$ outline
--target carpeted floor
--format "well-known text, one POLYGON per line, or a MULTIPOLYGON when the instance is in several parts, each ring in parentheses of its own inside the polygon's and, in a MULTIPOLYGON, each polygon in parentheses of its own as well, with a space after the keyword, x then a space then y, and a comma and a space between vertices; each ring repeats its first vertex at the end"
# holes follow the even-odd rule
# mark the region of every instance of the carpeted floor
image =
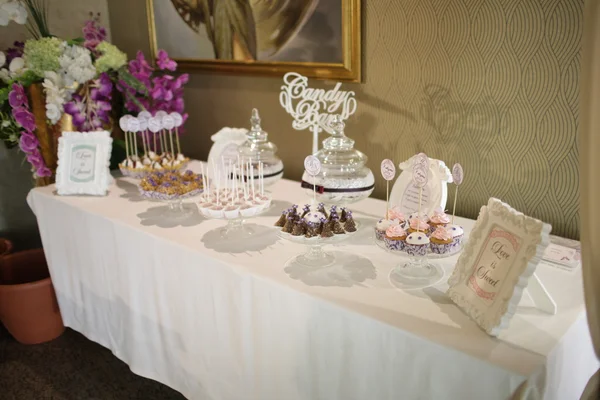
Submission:
POLYGON ((0 400, 136 400, 158 400, 185 399, 181 394, 157 382, 133 374, 125 363, 116 358, 109 350, 87 339, 82 335, 68 328, 60 338, 48 343, 29 346, 21 345, 13 339, 0 323, 0 400))

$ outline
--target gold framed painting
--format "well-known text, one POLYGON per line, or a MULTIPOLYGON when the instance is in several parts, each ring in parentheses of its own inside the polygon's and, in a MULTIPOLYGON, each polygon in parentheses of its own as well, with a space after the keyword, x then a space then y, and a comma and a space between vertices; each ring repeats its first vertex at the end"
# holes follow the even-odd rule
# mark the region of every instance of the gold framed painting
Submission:
POLYGON ((282 75, 291 70, 312 78, 330 79, 359 82, 361 78, 361 29, 360 0, 146 0, 151 48, 154 57, 159 49, 163 49, 184 68, 238 74, 271 75, 282 75))

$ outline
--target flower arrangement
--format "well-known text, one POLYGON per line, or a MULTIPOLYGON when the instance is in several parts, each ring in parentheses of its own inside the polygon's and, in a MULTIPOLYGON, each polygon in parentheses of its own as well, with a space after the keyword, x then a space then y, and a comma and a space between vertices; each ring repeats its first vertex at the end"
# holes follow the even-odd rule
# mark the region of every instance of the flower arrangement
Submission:
POLYGON ((66 113, 71 116, 74 128, 79 131, 88 131, 111 128, 113 119, 126 111, 135 112, 146 110, 153 114, 159 111, 184 112, 183 86, 188 80, 187 74, 176 77, 171 75, 178 66, 162 49, 157 56, 156 67, 151 66, 141 52, 129 64, 126 54, 107 41, 106 31, 98 22, 98 16, 93 17, 83 25, 83 37, 70 40, 64 40, 51 35, 47 23, 47 9, 45 0, 0 0, 0 27, 12 21, 19 24, 28 23, 28 28, 33 38, 23 42, 15 42, 13 46, 0 54, 0 138, 9 147, 18 146, 25 154, 32 167, 35 178, 53 175, 41 155, 35 120, 27 95, 29 86, 41 84, 45 98, 45 119, 48 126, 57 125, 66 113), (123 94, 123 109, 113 109, 113 95, 115 89, 123 94))

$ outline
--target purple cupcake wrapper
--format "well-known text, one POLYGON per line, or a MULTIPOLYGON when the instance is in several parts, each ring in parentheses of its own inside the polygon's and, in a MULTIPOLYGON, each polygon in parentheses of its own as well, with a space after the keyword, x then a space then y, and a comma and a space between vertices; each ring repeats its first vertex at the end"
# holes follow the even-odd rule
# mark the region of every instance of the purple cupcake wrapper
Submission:
POLYGON ((384 240, 385 235, 385 231, 381 231, 379 230, 375 227, 375 236, 377 240, 384 240))
POLYGON ((383 239, 387 249, 389 250, 398 251, 404 251, 405 247, 405 241, 401 240, 392 240, 384 236, 384 239, 383 239))
POLYGON ((428 246, 426 245, 414 245, 406 243, 405 243, 404 247, 404 251, 408 254, 412 256, 424 256, 426 255, 428 250, 428 246))
POLYGON ((441 244, 433 243, 433 241, 430 245, 431 251, 432 253, 437 254, 444 254, 451 253, 455 252, 458 248, 460 243, 456 243, 452 242, 447 244, 441 244))

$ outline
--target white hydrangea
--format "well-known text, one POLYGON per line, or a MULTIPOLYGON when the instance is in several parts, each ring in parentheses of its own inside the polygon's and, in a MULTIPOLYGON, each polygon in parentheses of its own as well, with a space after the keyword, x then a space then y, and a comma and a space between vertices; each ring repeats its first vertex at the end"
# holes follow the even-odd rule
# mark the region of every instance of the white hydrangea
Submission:
POLYGON ((21 2, 17 0, 0 0, 0 26, 7 26, 9 22, 13 21, 21 25, 25 24, 28 16, 27 10, 21 2))
MULTIPOLYGON (((17 57, 12 60, 10 64, 4 68, 0 69, 0 80, 7 84, 24 73, 27 69, 24 61, 21 57, 17 57)), ((0 63, 1 67, 4 63, 0 63)))
POLYGON ((0 67, 3 67, 6 62, 6 57, 4 53, 0 51, 0 67))
POLYGON ((75 89, 78 85, 86 82, 92 79, 96 76, 96 70, 92 62, 91 54, 89 50, 83 47, 77 46, 67 46, 63 54, 59 57, 59 61, 63 75, 64 86, 71 89, 75 89))

